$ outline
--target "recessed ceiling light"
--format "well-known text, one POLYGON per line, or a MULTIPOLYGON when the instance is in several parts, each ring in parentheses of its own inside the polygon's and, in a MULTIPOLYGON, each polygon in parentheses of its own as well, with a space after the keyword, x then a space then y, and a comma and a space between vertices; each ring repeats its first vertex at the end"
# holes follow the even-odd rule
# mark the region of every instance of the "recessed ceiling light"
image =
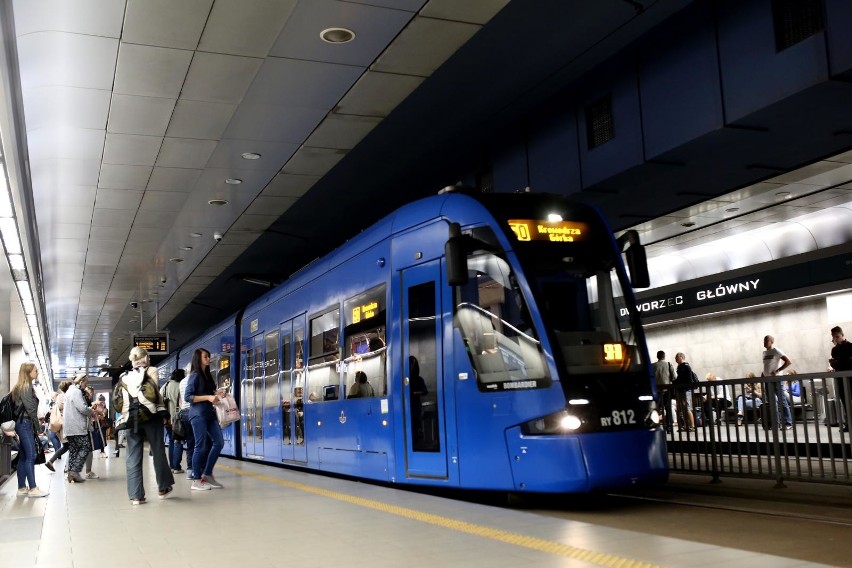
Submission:
POLYGON ((184 261, 185 260, 179 257, 174 257, 169 259, 171 263, 172 262, 175 263, 179 263, 184 261))
POLYGON ((219 199, 213 199, 208 201, 208 204, 214 206, 220 206, 227 205, 228 201, 227 200, 219 199))
POLYGON ((202 233, 196 232, 192 232, 188 235, 191 237, 195 238, 199 238, 203 236, 202 233))
POLYGON ((189 246, 183 246, 179 248, 184 251, 189 251, 193 250, 193 247, 189 246))
POLYGON ((347 43, 351 41, 355 38, 355 33, 351 30, 344 28, 328 28, 320 32, 320 38, 327 43, 338 44, 347 43))
POLYGON ((226 180, 225 178, 225 183, 231 185, 237 185, 241 184, 244 180, 237 178, 227 178, 226 180))
POLYGON ((688 228, 693 226, 697 223, 690 221, 685 222, 681 223, 682 226, 688 228))
POLYGON ((256 160, 261 158, 261 154, 252 152, 246 152, 241 154, 242 158, 248 160, 256 160))
POLYGON ((739 211, 739 208, 737 207, 733 207, 726 209, 726 212, 730 213, 734 213, 739 211))

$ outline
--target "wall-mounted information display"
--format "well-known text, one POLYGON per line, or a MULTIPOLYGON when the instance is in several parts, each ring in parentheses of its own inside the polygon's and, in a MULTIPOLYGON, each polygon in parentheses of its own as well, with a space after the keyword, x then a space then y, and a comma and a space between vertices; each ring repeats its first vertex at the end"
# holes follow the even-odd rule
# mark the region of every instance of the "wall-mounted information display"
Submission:
POLYGON ((509 219, 508 222, 518 241, 524 242, 535 241, 562 242, 576 242, 584 239, 588 232, 588 227, 585 223, 569 221, 555 221, 520 219, 509 219))
POLYGON ((164 333, 134 334, 132 338, 133 345, 142 347, 148 351, 149 355, 168 355, 168 333, 162 332, 164 333))

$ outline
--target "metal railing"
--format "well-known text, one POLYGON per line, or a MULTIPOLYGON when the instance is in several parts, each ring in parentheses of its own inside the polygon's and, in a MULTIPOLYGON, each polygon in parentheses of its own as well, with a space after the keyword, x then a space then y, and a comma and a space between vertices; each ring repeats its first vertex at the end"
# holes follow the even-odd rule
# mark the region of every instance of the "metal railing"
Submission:
POLYGON ((670 469, 675 472, 709 474, 716 483, 722 476, 774 479, 777 486, 783 486, 784 480, 840 484, 852 484, 852 439, 845 429, 852 391, 852 372, 792 375, 701 382, 687 391, 678 387, 666 387, 661 394, 661 400, 666 400, 666 392, 676 401, 691 395, 695 424, 692 431, 679 410, 664 409, 673 413, 673 427, 667 435, 670 469), (790 412, 787 416, 779 396, 787 398, 790 412))

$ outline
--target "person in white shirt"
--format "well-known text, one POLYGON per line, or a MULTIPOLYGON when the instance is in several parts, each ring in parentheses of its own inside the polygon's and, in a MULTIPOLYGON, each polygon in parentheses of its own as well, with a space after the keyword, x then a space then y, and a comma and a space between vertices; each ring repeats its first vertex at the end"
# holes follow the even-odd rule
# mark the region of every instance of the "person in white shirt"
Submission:
MULTIPOLYGON (((763 376, 779 376, 784 375, 784 370, 789 367, 792 363, 790 359, 781 349, 774 346, 775 342, 775 338, 770 335, 764 336, 763 367, 763 376)), ((775 384, 776 390, 776 398, 774 402, 776 412, 776 416, 780 416, 780 411, 783 407, 784 428, 788 430, 792 429, 792 415, 789 402, 786 393, 786 382, 781 382, 775 384)))

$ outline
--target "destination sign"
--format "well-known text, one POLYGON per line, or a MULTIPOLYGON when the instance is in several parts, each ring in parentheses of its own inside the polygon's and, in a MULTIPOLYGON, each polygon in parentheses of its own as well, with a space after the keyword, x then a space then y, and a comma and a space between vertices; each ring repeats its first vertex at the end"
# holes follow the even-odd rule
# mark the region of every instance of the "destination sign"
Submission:
POLYGON ((364 320, 370 319, 374 317, 378 314, 379 307, 379 303, 375 301, 370 301, 368 303, 356 306, 352 308, 352 323, 358 323, 364 320))
POLYGON ((588 225, 580 222, 536 220, 509 219, 508 222, 518 241, 522 242, 539 241, 544 241, 558 243, 565 243, 576 242, 584 239, 588 231, 588 225))
POLYGON ((158 334, 134 335, 133 338, 133 345, 144 348, 151 355, 164 355, 168 354, 168 334, 164 333, 156 333, 158 334))

